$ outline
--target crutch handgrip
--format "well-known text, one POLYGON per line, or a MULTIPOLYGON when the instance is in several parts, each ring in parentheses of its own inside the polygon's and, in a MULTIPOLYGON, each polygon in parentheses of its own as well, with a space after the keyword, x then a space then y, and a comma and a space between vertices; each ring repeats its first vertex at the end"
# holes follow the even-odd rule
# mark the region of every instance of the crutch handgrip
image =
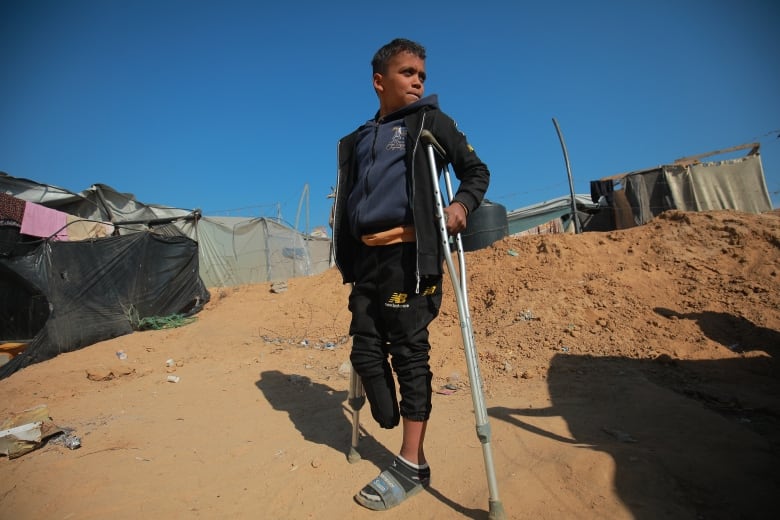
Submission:
POLYGON ((444 149, 438 142, 433 134, 427 129, 423 129, 421 132, 420 137, 425 144, 429 144, 434 147, 435 151, 443 158, 447 157, 444 149))

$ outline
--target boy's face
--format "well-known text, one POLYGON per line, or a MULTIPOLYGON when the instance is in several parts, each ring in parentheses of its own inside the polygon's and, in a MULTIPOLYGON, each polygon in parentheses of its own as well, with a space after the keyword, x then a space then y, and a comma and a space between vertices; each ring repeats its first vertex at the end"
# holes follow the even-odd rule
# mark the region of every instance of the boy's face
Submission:
POLYGON ((425 62, 417 56, 408 52, 402 52, 390 59, 385 74, 375 73, 373 77, 373 84, 380 101, 380 117, 400 109, 420 99, 424 93, 424 84, 426 77, 425 62))

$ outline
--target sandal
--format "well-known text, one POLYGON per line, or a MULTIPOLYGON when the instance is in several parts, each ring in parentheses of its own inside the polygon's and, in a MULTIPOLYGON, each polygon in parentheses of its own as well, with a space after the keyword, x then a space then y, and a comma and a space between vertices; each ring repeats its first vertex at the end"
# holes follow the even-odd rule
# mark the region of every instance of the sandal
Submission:
POLYGON ((362 489, 354 498, 359 504, 369 509, 380 511, 390 509, 398 505, 407 499, 417 494, 430 485, 430 476, 429 469, 424 475, 413 477, 406 473, 404 469, 412 469, 407 466, 403 468, 398 468, 403 462, 396 459, 390 467, 382 472, 362 489))

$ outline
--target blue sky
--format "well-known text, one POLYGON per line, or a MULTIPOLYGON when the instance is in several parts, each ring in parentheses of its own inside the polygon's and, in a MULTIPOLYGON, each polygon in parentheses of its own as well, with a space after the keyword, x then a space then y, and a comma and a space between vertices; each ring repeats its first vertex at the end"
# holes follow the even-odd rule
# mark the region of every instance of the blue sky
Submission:
POLYGON ((205 215, 278 216, 304 230, 308 217, 309 229, 326 224, 336 172, 336 141, 375 114, 377 101, 371 86, 370 58, 378 47, 397 36, 419 40, 428 49, 426 94, 438 94, 442 108, 454 118, 492 171, 488 198, 510 210, 569 194, 566 166, 552 119, 558 120, 568 151, 576 193, 590 193, 590 181, 752 141, 760 142, 767 185, 774 207, 780 206, 780 63, 777 57, 780 4, 769 0, 604 1, 492 2, 428 1, 424 2, 308 1, 270 3, 223 0, 2 0, 0 12, 0 171, 79 192, 98 182, 135 195, 141 202, 202 209, 205 215), (309 199, 298 212, 306 186, 309 199))

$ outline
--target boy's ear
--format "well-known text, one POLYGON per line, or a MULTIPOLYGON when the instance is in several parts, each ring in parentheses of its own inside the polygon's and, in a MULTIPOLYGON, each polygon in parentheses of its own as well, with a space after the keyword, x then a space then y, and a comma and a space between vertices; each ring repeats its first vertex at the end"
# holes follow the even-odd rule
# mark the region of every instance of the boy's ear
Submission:
POLYGON ((373 84, 374 88, 377 92, 381 92, 383 90, 382 81, 383 77, 381 73, 374 73, 373 76, 373 84))

